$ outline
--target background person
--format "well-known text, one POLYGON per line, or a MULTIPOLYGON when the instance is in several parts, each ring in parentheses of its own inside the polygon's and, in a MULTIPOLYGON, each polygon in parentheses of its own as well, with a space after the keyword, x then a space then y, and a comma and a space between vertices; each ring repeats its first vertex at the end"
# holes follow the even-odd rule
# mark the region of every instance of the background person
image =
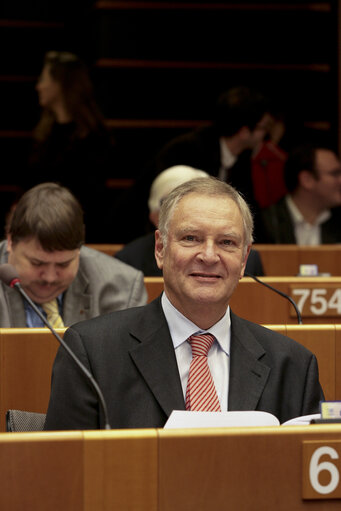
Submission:
MULTIPOLYGON (((7 239, 0 243, 0 264, 9 263, 15 267, 24 289, 31 299, 44 311, 44 305, 52 301, 59 316, 59 326, 64 326, 108 312, 144 304, 147 300, 147 295, 143 280, 143 274, 135 269, 109 256, 83 246, 85 233, 82 208, 79 203, 69 190, 54 183, 43 183, 27 191, 20 199, 9 221, 7 239)), ((0 327, 42 327, 43 323, 30 306, 26 304, 17 291, 0 282, 0 327)))
POLYGON ((95 101, 93 86, 87 68, 77 55, 67 52, 50 51, 45 56, 43 68, 36 87, 40 105, 42 109, 41 116, 33 134, 34 142, 29 162, 29 169, 26 188, 48 181, 55 181, 69 188, 80 201, 84 210, 87 229, 87 242, 104 242, 109 227, 106 223, 106 211, 104 207, 104 201, 107 190, 105 184, 114 163, 114 146, 105 124, 104 118, 95 101))
POLYGON ((291 152, 286 163, 284 175, 288 193, 279 201, 262 212, 261 219, 261 228, 257 240, 261 243, 270 243, 306 245, 316 245, 328 243, 341 243, 341 165, 338 156, 329 148, 314 146, 309 143, 298 147, 291 152))

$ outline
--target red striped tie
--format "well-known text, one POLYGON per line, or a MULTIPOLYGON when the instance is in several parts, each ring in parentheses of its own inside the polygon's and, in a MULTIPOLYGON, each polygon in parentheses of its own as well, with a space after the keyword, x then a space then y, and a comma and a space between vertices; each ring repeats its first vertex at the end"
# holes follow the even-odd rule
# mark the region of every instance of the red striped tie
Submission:
POLYGON ((199 411, 220 411, 220 405, 211 373, 208 364, 208 353, 215 339, 212 334, 203 334, 201 335, 193 335, 187 340, 191 344, 192 352, 192 360, 190 366, 186 394, 186 410, 199 411))

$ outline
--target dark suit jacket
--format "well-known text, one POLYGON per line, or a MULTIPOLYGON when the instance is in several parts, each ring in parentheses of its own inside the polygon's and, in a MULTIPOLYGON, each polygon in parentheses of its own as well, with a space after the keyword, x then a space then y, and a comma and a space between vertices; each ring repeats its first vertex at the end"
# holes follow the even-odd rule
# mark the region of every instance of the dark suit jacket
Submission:
MULTIPOLYGON (((261 216, 261 227, 258 233, 257 240, 258 243, 295 244, 296 240, 294 232, 294 227, 290 213, 286 204, 285 197, 275 204, 262 211, 261 216)), ((332 211, 332 215, 321 227, 321 235, 323 244, 341 243, 341 208, 336 208, 332 211)))
MULTIPOLYGON (((163 427, 172 410, 184 410, 185 406, 175 353, 167 324, 159 298, 145 306, 119 311, 77 324, 69 328, 64 337, 65 341, 74 351, 92 374, 101 388, 108 407, 111 428, 148 428, 163 427)), ((291 339, 231 314, 231 342, 228 410, 260 410, 272 413, 282 422, 294 417, 319 412, 319 401, 323 396, 318 380, 317 360, 313 354, 291 339)), ((62 347, 58 352, 53 369, 51 396, 47 414, 45 430, 71 429, 95 429, 105 426, 97 397, 91 386, 62 347)))
MULTIPOLYGON (((115 254, 115 257, 129 265, 143 272, 145 276, 162 276, 162 272, 157 266, 154 253, 155 239, 154 231, 136 239, 125 245, 120 251, 115 254)), ((258 276, 263 276, 264 272, 260 254, 256 250, 252 249, 249 255, 246 267, 246 272, 258 276)))

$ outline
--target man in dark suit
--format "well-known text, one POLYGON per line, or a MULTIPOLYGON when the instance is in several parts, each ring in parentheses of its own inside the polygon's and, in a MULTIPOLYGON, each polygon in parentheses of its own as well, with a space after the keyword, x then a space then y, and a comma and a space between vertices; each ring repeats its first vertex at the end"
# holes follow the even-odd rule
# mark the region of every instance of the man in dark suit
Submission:
POLYGON ((256 239, 260 243, 294 244, 301 245, 315 245, 341 242, 341 165, 338 157, 330 148, 316 147, 310 144, 305 144, 295 148, 289 155, 284 168, 284 179, 289 193, 276 203, 262 211, 260 224, 256 239))
MULTIPOLYGON (((99 383, 108 407, 110 425, 114 428, 129 428, 162 427, 174 408, 184 410, 192 368, 192 334, 208 336, 214 341, 204 360, 221 410, 260 410, 272 413, 282 422, 299 415, 317 413, 323 393, 319 384, 317 362, 314 355, 293 340, 235 316, 230 310, 229 301, 238 282, 242 278, 252 241, 253 220, 248 206, 235 189, 219 180, 210 177, 191 180, 174 189, 163 202, 160 211, 159 228, 156 232, 155 254, 158 265, 163 271, 164 289, 163 295, 146 306, 108 314, 73 326, 66 332, 64 340, 74 351, 99 383)), ((54 364, 51 394, 45 426, 47 430, 70 429, 94 429, 105 425, 97 397, 87 380, 64 351, 60 348, 54 364)), ((198 408, 190 404, 189 410, 210 410, 204 404, 198 408)))

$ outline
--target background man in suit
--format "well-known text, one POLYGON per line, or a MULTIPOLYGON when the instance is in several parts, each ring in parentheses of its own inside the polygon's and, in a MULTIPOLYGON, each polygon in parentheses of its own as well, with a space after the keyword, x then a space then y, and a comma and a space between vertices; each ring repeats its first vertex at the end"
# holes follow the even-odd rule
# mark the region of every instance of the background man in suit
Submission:
POLYGON ((252 177, 252 159, 257 153, 261 146, 263 140, 273 123, 273 118, 269 112, 270 108, 269 101, 259 92, 244 86, 238 86, 225 91, 219 96, 214 109, 212 123, 200 127, 182 135, 176 137, 168 142, 148 164, 140 176, 135 186, 129 192, 131 202, 139 205, 138 210, 143 213, 129 225, 129 232, 135 232, 139 225, 142 233, 145 227, 146 205, 151 183, 161 171, 176 165, 185 165, 204 170, 209 174, 229 183, 241 193, 251 207, 256 220, 259 207, 255 195, 254 185, 252 177))
POLYGON ((263 210, 261 218, 262 220, 257 239, 260 243, 276 243, 306 245, 318 245, 322 243, 341 243, 341 167, 339 158, 333 151, 327 148, 306 144, 296 148, 290 153, 285 165, 284 174, 285 182, 289 193, 275 204, 263 210))
MULTIPOLYGON (((82 246, 85 233, 82 208, 74 196, 65 188, 53 183, 43 183, 29 190, 21 197, 10 218, 7 228, 7 240, 0 242, 0 263, 10 263, 15 267, 24 289, 32 300, 41 307, 43 313, 48 314, 46 304, 52 304, 57 315, 55 326, 67 325, 108 312, 147 303, 147 295, 143 280, 143 274, 130 266, 99 252, 82 246)), ((0 327, 42 327, 43 323, 30 306, 26 304, 16 290, 0 283, 0 327)))
MULTIPOLYGON (((162 427, 174 408, 184 410, 186 391, 192 357, 190 339, 193 334, 210 333, 214 341, 208 353, 209 374, 212 376, 221 410, 260 410, 272 413, 282 422, 298 415, 317 413, 323 395, 318 379, 317 361, 314 355, 296 342, 261 326, 239 318, 230 311, 229 301, 238 282, 242 277, 252 241, 252 217, 248 206, 235 189, 219 180, 210 177, 191 180, 174 189, 163 201, 160 212, 159 228, 156 232, 155 254, 158 265, 164 272, 164 294, 146 306, 120 311, 72 326, 65 334, 64 339, 97 379, 109 409, 109 421, 112 428, 162 427)), ((61 429, 89 429, 103 427, 103 418, 96 395, 69 356, 60 348, 54 364, 51 393, 45 426, 46 430, 61 429)))

